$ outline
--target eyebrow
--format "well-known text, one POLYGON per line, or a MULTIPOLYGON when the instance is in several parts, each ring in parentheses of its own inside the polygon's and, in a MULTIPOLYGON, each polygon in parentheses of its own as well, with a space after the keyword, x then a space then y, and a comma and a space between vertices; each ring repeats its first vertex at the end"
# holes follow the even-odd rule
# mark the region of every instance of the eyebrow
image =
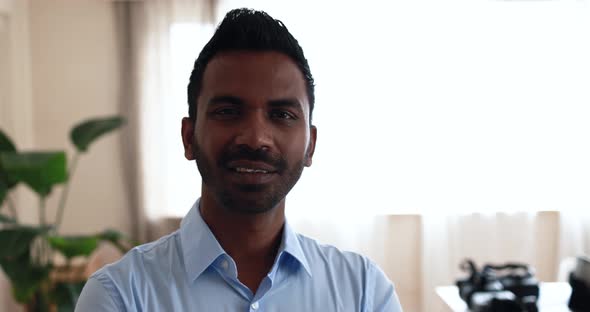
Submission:
POLYGON ((223 96, 216 96, 212 98, 208 101, 208 106, 214 106, 224 104, 231 104, 240 106, 244 106, 244 101, 238 97, 226 95, 221 95, 223 96))
POLYGON ((287 107, 299 110, 303 112, 303 107, 299 100, 298 100, 294 98, 289 98, 285 99, 282 99, 272 100, 268 103, 270 107, 278 108, 279 107, 287 107))
MULTIPOLYGON (((212 98, 208 101, 208 106, 213 106, 225 104, 230 104, 238 106, 245 106, 245 101, 239 97, 228 95, 219 95, 221 96, 216 96, 212 98)), ((287 107, 299 110, 303 112, 304 111, 303 106, 299 100, 295 98, 286 98, 284 99, 279 99, 271 100, 267 103, 270 107, 275 108, 287 107)))

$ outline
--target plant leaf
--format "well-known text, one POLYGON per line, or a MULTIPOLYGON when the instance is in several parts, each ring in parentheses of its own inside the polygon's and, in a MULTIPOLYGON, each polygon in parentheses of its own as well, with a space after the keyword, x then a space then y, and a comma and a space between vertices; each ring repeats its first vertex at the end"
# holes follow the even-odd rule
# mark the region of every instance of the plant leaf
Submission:
MULTIPOLYGON (((8 190, 8 189, 4 181, 0 178, 0 207, 1 209, 4 200, 7 194, 8 190)), ((1 167, 0 169, 1 171, 1 167)))
POLYGON ((52 187, 57 184, 67 181, 66 156, 63 151, 57 152, 44 152, 0 153, 0 161, 6 174, 12 179, 23 182, 26 184, 38 194, 43 197, 47 196, 51 191, 52 187))
POLYGON ((20 256, 28 251, 33 240, 38 236, 48 231, 49 227, 16 226, 0 230, 0 247, 0 258, 14 258, 20 256))
MULTIPOLYGON (((7 192, 19 183, 16 179, 10 177, 7 173, 3 166, 1 158, 0 159, 0 184, 3 184, 0 187, 4 187, 5 191, 6 192, 7 192)), ((0 151, 0 155, 4 154, 0 151)))
POLYGON ((111 243, 120 251, 124 254, 129 250, 132 246, 139 245, 139 243, 132 240, 120 232, 112 229, 108 229, 97 235, 98 238, 104 241, 107 241, 111 243))
POLYGON ((6 152, 4 151, 12 152, 16 152, 16 148, 14 144, 6 134, 0 129, 0 151, 6 152))
POLYGON ((0 261, 0 265, 4 272, 11 282, 14 298, 19 302, 24 303, 29 302, 42 283, 48 278, 50 267, 34 265, 31 260, 30 253, 30 247, 34 239, 38 236, 48 231, 48 227, 17 226, 11 228, 0 230, 0 261))
POLYGON ((7 223, 12 224, 16 223, 16 220, 13 218, 0 214, 0 223, 7 223))
MULTIPOLYGON (((7 177, 2 168, 2 163, 0 160, 0 205, 1 205, 8 189, 14 187, 17 183, 16 181, 12 181, 7 177)), ((17 152, 14 144, 6 134, 0 129, 0 152, 17 152)))
POLYGON ((56 283, 54 288, 50 292, 51 301, 56 304, 59 312, 73 312, 77 301, 86 282, 62 282, 56 283))
MULTIPOLYGON (((6 134, 0 129, 0 153, 5 152, 17 152, 14 144, 6 134)), ((9 189, 13 187, 17 184, 17 181, 13 181, 8 178, 4 172, 2 168, 2 163, 0 160, 0 183, 3 183, 6 188, 9 189)), ((0 205, 2 202, 2 197, 0 193, 0 205)), ((1 193, 1 189, 0 192, 1 193)))
POLYGON ((92 119, 84 121, 77 125, 71 130, 70 137, 72 142, 80 152, 86 152, 90 144, 103 135, 119 128, 125 123, 125 119, 118 116, 92 119))
POLYGON ((112 229, 108 229, 102 232, 103 233, 98 234, 98 238, 102 240, 108 241, 112 243, 122 240, 124 236, 121 232, 112 229))
POLYGON ((0 265, 4 272, 11 282, 14 298, 21 303, 25 303, 30 302, 32 298, 43 282, 49 278, 50 266, 36 266, 31 262, 29 250, 28 250, 17 257, 0 257, 0 265))
POLYGON ((61 252, 66 258, 70 259, 76 256, 88 256, 98 247, 99 239, 95 236, 49 236, 48 240, 51 246, 55 249, 61 252))

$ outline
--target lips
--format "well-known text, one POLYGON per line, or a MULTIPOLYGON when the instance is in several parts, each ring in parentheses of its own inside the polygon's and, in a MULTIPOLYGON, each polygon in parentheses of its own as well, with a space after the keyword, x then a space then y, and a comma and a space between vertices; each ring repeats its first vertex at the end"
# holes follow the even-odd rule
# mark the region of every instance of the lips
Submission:
POLYGON ((263 174, 270 173, 266 170, 260 169, 254 169, 241 167, 237 167, 232 169, 239 173, 265 173, 263 174))
POLYGON ((230 181, 239 185, 260 185, 269 183, 277 176, 278 170, 273 166, 267 163, 255 161, 241 160, 231 161, 225 166, 230 172, 228 178, 230 181))
POLYGON ((231 161, 227 164, 227 168, 238 173, 249 174, 268 174, 277 173, 278 170, 273 166, 264 162, 243 160, 237 160, 235 161, 231 161))

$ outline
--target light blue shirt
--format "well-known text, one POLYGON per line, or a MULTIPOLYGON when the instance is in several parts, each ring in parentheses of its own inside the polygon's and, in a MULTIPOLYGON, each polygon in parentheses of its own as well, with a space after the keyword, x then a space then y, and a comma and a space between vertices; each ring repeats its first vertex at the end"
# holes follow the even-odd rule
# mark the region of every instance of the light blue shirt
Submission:
POLYGON ((402 312, 401 307, 393 285, 376 265, 365 257, 349 252, 343 252, 334 247, 322 245, 311 239, 296 233, 285 223, 281 244, 275 262, 267 276, 263 279, 255 294, 238 280, 236 264, 220 245, 202 218, 197 201, 181 223, 180 229, 154 242, 134 248, 120 260, 97 271, 87 282, 76 306, 76 312, 99 311, 248 311, 254 312, 297 311, 369 311, 402 312))

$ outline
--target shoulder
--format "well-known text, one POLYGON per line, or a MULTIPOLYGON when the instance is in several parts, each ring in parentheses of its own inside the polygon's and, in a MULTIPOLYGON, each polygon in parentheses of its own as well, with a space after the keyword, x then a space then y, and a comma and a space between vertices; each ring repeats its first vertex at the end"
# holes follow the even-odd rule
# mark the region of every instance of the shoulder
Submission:
POLYGON ((184 267, 182 261, 182 253, 177 231, 161 238, 156 241, 135 247, 124 255, 119 261, 105 266, 92 274, 89 280, 95 289, 102 287, 104 293, 109 295, 115 302, 127 304, 131 297, 141 285, 162 284, 169 282, 167 279, 172 275, 171 271, 184 267))
POLYGON ((334 246, 319 243, 315 240, 302 235, 296 234, 309 263, 313 277, 319 276, 323 280, 332 281, 328 284, 338 285, 338 291, 353 294, 360 294, 362 302, 363 311, 390 311, 401 312, 401 307, 393 284, 377 264, 367 257, 357 253, 348 251, 344 251, 334 246))
POLYGON ((178 230, 155 241, 135 247, 128 252, 118 261, 105 266, 93 274, 93 276, 110 276, 115 278, 123 275, 134 274, 153 269, 162 269, 173 264, 171 262, 182 254, 181 248, 178 237, 178 230))
POLYGON ((308 261, 312 267, 317 265, 332 266, 341 269, 346 269, 354 271, 359 271, 366 273, 373 269, 377 268, 376 264, 367 257, 355 252, 342 250, 337 247, 327 244, 323 244, 313 239, 301 234, 297 234, 297 237, 304 253, 308 259, 308 261))

